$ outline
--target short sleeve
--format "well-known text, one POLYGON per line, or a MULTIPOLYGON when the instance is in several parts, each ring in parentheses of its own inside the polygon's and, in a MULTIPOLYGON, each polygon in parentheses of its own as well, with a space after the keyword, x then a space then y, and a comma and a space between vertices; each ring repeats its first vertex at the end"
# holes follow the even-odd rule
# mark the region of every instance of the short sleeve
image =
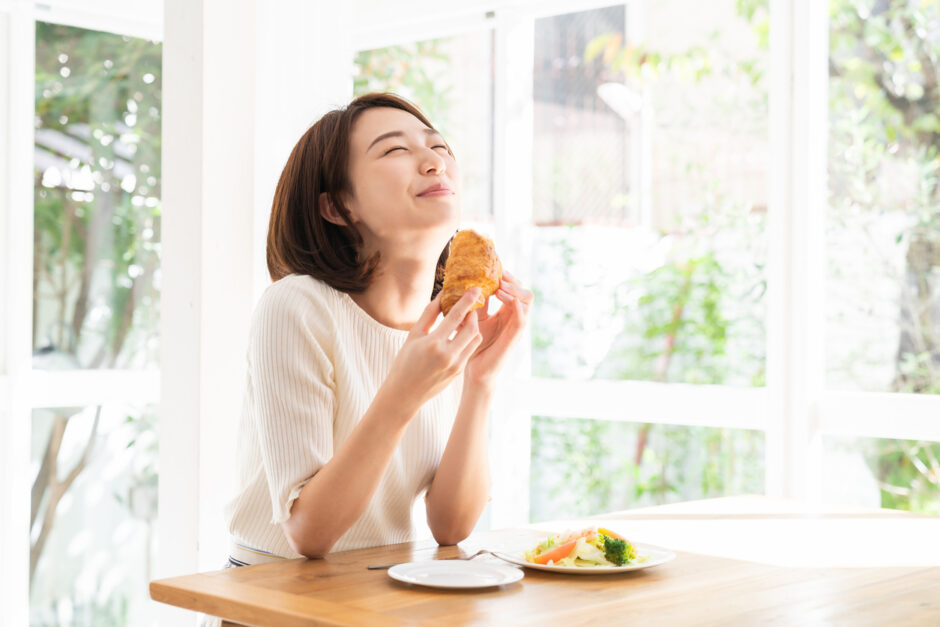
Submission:
POLYGON ((268 288, 255 310, 250 337, 248 363, 254 398, 250 418, 260 445, 262 462, 271 501, 274 524, 289 519, 291 506, 305 484, 333 456, 333 425, 335 398, 334 369, 328 353, 330 338, 330 316, 321 294, 298 287, 297 280, 313 280, 308 277, 288 277, 268 288))

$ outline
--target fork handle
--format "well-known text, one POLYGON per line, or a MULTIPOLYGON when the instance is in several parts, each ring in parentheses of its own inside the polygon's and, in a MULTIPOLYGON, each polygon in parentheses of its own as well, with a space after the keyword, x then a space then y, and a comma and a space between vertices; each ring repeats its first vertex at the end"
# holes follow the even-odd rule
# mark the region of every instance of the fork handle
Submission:
MULTIPOLYGON (((490 551, 485 550, 481 550, 474 554, 467 556, 458 556, 447 558, 439 558, 426 561, 437 561, 460 560, 471 560, 485 553, 490 553, 490 551)), ((380 564, 367 565, 367 570, 374 570, 387 569, 394 566, 405 563, 410 563, 408 562, 398 562, 400 563, 380 564)))

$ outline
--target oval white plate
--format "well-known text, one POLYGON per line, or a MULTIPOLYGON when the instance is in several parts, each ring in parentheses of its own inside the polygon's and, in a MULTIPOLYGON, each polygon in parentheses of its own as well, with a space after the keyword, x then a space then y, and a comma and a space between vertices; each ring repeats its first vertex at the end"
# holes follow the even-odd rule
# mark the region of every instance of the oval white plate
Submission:
POLYGON ((497 586, 515 582, 523 578, 524 572, 520 569, 506 565, 475 561, 447 560, 429 560, 399 564, 390 568, 387 573, 391 578, 405 583, 438 588, 467 589, 497 586))
POLYGON ((634 546, 639 557, 637 561, 620 567, 571 567, 536 564, 525 560, 523 552, 516 553, 496 552, 497 556, 509 562, 528 568, 553 572, 571 574, 611 574, 643 569, 663 564, 672 560, 676 557, 672 551, 652 545, 635 543, 634 546), (639 561, 639 558, 645 558, 643 561, 639 561))

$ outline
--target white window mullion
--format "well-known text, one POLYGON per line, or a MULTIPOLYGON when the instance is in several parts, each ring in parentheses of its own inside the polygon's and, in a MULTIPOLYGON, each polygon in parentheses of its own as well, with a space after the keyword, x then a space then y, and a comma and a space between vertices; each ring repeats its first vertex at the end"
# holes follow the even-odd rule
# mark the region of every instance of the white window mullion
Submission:
POLYGON ((771 55, 770 121, 772 158, 769 227, 768 299, 769 303, 767 365, 770 406, 767 427, 767 494, 816 500, 821 469, 821 442, 817 414, 824 378, 823 319, 823 219, 826 205, 827 93, 827 5, 807 0, 770 0, 771 55))
MULTIPOLYGON (((494 58, 494 101, 493 174, 495 238, 504 266, 525 284, 530 284, 532 204, 531 186, 532 176, 533 117, 534 19, 522 11, 508 10, 496 12, 494 58)), ((531 372, 531 338, 528 330, 504 371, 503 382, 494 406, 490 434, 493 480, 490 525, 496 528, 528 523, 531 413, 518 389, 531 372)))
POLYGON ((598 380, 578 381, 535 378, 528 381, 519 391, 525 399, 525 406, 535 415, 563 418, 583 418, 616 421, 763 430, 768 396, 767 389, 709 385, 699 385, 640 381, 598 380))
POLYGON ((33 178, 32 174, 35 54, 35 25, 31 3, 13 1, 0 16, 0 128, 3 183, 0 187, 0 251, 3 277, 0 284, 4 301, 1 316, 3 339, 0 348, 0 373, 4 376, 8 393, 2 396, 5 402, 0 408, 0 561, 4 570, 3 584, 0 588, 0 604, 5 624, 24 625, 29 623, 29 549, 30 475, 29 470, 30 410, 25 382, 31 366, 32 304, 33 178))
POLYGON ((789 365, 792 361, 790 338, 792 331, 787 322, 787 312, 792 309, 790 293, 786 287, 792 279, 787 263, 790 224, 786 215, 792 202, 791 181, 792 146, 790 139, 792 124, 792 38, 793 18, 790 1, 786 0, 770 0, 769 7, 770 42, 769 125, 771 156, 768 225, 767 298, 768 302, 766 367, 768 392, 772 408, 767 415, 765 454, 765 493, 771 496, 782 496, 788 492, 786 474, 788 402, 789 365))
POLYGON ((159 402, 160 377, 158 371, 100 370, 43 371, 35 370, 29 373, 27 391, 29 402, 32 407, 73 407, 109 403, 152 404, 159 402))
MULTIPOLYGON (((159 547, 155 567, 155 578, 197 571, 199 500, 198 454, 199 448, 199 363, 202 357, 198 321, 201 316, 200 286, 203 273, 201 262, 201 181, 203 141, 202 116, 203 107, 203 3, 167 0, 164 5, 163 97, 162 110, 162 200, 163 206, 161 256, 161 401, 159 413, 159 454, 158 515, 156 527, 156 542, 159 547)), ((192 624, 191 618, 182 611, 159 605, 156 610, 160 625, 192 624)))
POLYGON ((825 435, 940 441, 940 395, 852 392, 826 392, 822 397, 819 410, 821 432, 825 435))
POLYGON ((827 187, 828 159, 828 3, 811 0, 800 0, 795 3, 794 37, 794 124, 795 148, 793 159, 796 192, 794 210, 799 223, 792 249, 790 263, 797 266, 796 285, 802 288, 804 326, 796 328, 798 336, 797 343, 803 358, 796 361, 794 376, 798 376, 802 388, 803 406, 795 435, 799 439, 789 460, 789 472, 798 488, 797 495, 818 503, 822 497, 823 458, 822 435, 819 426, 819 408, 825 385, 825 291, 826 261, 824 248, 825 218, 828 206, 827 187))

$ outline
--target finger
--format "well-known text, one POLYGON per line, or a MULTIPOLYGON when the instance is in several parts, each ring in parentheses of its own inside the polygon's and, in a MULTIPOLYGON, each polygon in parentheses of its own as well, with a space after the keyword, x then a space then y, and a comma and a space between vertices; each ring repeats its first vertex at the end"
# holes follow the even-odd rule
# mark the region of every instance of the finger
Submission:
POLYGON ((495 296, 503 303, 511 306, 514 302, 518 300, 517 298, 508 292, 500 288, 495 292, 495 296))
MULTIPOLYGON (((519 300, 510 294, 500 289, 494 294, 501 302, 503 306, 500 309, 497 314, 501 320, 505 320, 513 315, 513 308, 515 303, 519 302, 519 300)), ((527 311, 527 306, 523 303, 523 308, 527 311)))
POLYGON ((527 302, 522 298, 514 296, 510 294, 506 293, 507 297, 512 299, 511 302, 507 300, 507 304, 511 305, 515 303, 521 304, 522 310, 527 313, 530 308, 531 302, 527 302))
POLYGON ((502 339, 505 343, 504 350, 508 351, 517 344, 520 339, 522 338, 526 315, 521 302, 516 301, 512 308, 512 315, 510 320, 507 324, 506 330, 502 339))
POLYGON ((528 304, 518 298, 515 302, 515 318, 518 325, 520 329, 524 326, 526 317, 528 312, 528 304))
POLYGON ((523 330, 525 326, 526 314, 524 306, 520 301, 516 300, 511 304, 504 308, 507 314, 504 328, 499 337, 499 343, 503 345, 503 350, 509 350, 521 338, 523 330))
POLYGON ((463 323, 457 333, 451 341, 451 347, 457 351, 462 351, 464 346, 470 342, 475 335, 479 334, 478 313, 476 309, 468 313, 464 319, 463 323))
POLYGON ((479 330, 479 326, 477 322, 478 315, 478 311, 474 310, 467 315, 466 322, 463 329, 454 339, 452 344, 460 348, 460 352, 458 361, 462 370, 465 363, 476 350, 482 341, 482 335, 479 330))
POLYGON ((440 292, 439 294, 426 306, 418 320, 411 330, 411 334, 418 335, 427 335, 433 326, 438 316, 441 312, 440 301, 440 292))
POLYGON ((453 306, 435 332, 441 334, 446 338, 450 337, 451 333, 459 326, 481 294, 480 287, 473 287, 464 294, 453 306))
POLYGON ((482 343, 482 335, 478 332, 463 349, 458 358, 459 367, 461 371, 465 368, 467 362, 473 355, 482 343))
POLYGON ((489 295, 485 300, 483 305, 481 309, 476 310, 480 322, 484 321, 490 317, 489 311, 490 299, 489 295))
POLYGON ((501 282, 500 289, 501 289, 521 300, 526 304, 531 304, 534 298, 533 292, 513 283, 503 281, 505 282, 501 282))

